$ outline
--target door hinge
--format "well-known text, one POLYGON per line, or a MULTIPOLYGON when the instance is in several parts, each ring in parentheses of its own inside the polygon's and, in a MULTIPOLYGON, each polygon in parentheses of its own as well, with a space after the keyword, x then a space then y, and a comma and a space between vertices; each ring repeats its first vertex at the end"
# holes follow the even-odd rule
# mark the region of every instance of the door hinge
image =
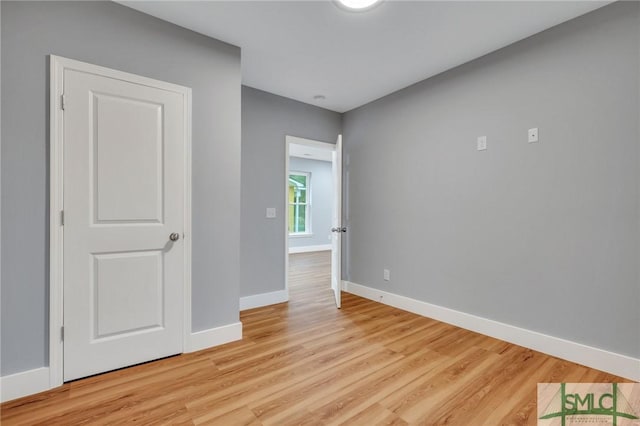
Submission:
POLYGON ((60 329, 61 337, 61 341, 64 341, 64 326, 61 326, 61 331, 60 329))
POLYGON ((60 222, 61 226, 64 226, 64 210, 61 210, 60 213, 60 222))
POLYGON ((65 110, 65 95, 63 95, 65 94, 61 95, 61 109, 64 110, 65 110))

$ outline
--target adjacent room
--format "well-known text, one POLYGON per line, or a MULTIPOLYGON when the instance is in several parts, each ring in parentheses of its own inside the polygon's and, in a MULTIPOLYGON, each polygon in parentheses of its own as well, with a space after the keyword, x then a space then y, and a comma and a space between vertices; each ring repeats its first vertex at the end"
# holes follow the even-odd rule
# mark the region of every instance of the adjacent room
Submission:
MULTIPOLYGON (((334 189, 335 182, 333 176, 334 167, 333 160, 335 145, 331 144, 291 137, 287 137, 288 166, 285 174, 288 180, 286 192, 288 204, 286 215, 288 239, 286 254, 288 262, 287 273, 287 280, 290 300, 295 299, 297 293, 317 292, 319 297, 331 293, 332 273, 332 252, 338 248, 332 246, 339 241, 332 236, 336 229, 333 225, 338 193, 334 189)), ((333 281, 338 282, 337 274, 333 281)), ((337 270, 334 266, 333 271, 336 275, 337 270)))
POLYGON ((0 7, 0 420, 3 425, 150 424, 273 425, 563 425, 578 422, 633 425, 640 421, 640 3, 636 1, 404 1, 400 0, 238 1, 2 1, 0 7))

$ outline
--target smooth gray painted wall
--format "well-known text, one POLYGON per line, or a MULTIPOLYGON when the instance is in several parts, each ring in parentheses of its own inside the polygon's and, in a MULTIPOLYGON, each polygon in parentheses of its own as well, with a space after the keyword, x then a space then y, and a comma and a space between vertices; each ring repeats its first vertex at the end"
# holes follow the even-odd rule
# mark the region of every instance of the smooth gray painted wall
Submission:
POLYGON ((211 39, 111 2, 3 2, 2 7, 2 248, 2 375, 44 366, 48 364, 48 130, 48 54, 55 54, 186 86, 193 88, 193 270, 192 329, 196 331, 238 321, 240 193, 240 52, 238 48, 211 39))
POLYGON ((311 213, 312 235, 303 237, 289 237, 289 247, 301 247, 323 245, 331 244, 330 235, 331 237, 332 208, 333 202, 332 195, 333 191, 332 184, 332 164, 331 162, 294 157, 290 157, 289 171, 311 172, 311 213))
POLYGON ((618 2, 354 110, 344 115, 345 150, 349 158, 350 281, 633 357, 640 357, 639 200, 639 54, 639 5, 635 2, 618 2), (527 129, 539 127, 540 143, 527 144, 527 129), (476 137, 488 136, 488 151, 476 151, 476 137), (384 284, 382 269, 391 268, 391 282, 384 284))
POLYGON ((241 273, 240 296, 246 296, 271 292, 284 289, 285 224, 284 208, 286 200, 285 191, 285 135, 296 136, 331 143, 335 143, 341 127, 341 114, 243 86, 242 91, 242 188, 241 273), (278 216, 274 219, 266 219, 265 214, 267 207, 276 207, 278 216))
MULTIPOLYGON (((2 231, 1 233, 2 225, 2 181, 1 177, 2 175, 0 166, 0 320, 1 322, 2 314, 2 293, 1 289, 2 275, 2 231)), ((1 109, 2 102, 0 101, 0 164, 2 164, 2 133, 1 131, 2 127, 2 107, 1 109)), ((0 52, 1 50, 2 21, 2 3, 0 0, 0 52)), ((1 345, 1 334, 2 332, 0 323, 0 377, 1 375, 2 356, 1 345)), ((2 78, 1 61, 1 51, 0 53, 0 81, 1 83, 2 78)), ((0 83, 0 99, 2 99, 2 86, 0 83)))

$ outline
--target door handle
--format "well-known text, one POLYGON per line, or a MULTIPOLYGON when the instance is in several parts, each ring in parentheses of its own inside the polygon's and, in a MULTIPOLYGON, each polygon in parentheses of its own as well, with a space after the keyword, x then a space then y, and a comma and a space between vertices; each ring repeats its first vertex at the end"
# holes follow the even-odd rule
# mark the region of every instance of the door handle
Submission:
POLYGON ((171 233, 169 237, 170 240, 176 242, 180 237, 179 233, 171 233))
POLYGON ((347 228, 345 227, 333 227, 335 228, 331 228, 331 232, 337 232, 335 233, 343 232, 347 232, 347 228))

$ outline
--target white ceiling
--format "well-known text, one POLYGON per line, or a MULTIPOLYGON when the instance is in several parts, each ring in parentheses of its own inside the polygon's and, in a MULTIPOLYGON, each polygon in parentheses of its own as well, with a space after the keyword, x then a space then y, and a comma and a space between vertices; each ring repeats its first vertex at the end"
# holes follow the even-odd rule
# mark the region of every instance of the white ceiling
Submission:
POLYGON ((242 47, 242 80, 245 85, 339 112, 347 111, 419 81, 476 58, 609 3, 597 1, 410 1, 388 0, 366 12, 350 12, 338 7, 332 0, 318 1, 122 1, 127 6, 212 37, 242 47), (325 95, 325 100, 313 100, 317 94, 325 95))
POLYGON ((293 157, 297 157, 307 159, 332 162, 332 150, 318 148, 306 145, 292 143, 289 146, 289 156, 293 157))

